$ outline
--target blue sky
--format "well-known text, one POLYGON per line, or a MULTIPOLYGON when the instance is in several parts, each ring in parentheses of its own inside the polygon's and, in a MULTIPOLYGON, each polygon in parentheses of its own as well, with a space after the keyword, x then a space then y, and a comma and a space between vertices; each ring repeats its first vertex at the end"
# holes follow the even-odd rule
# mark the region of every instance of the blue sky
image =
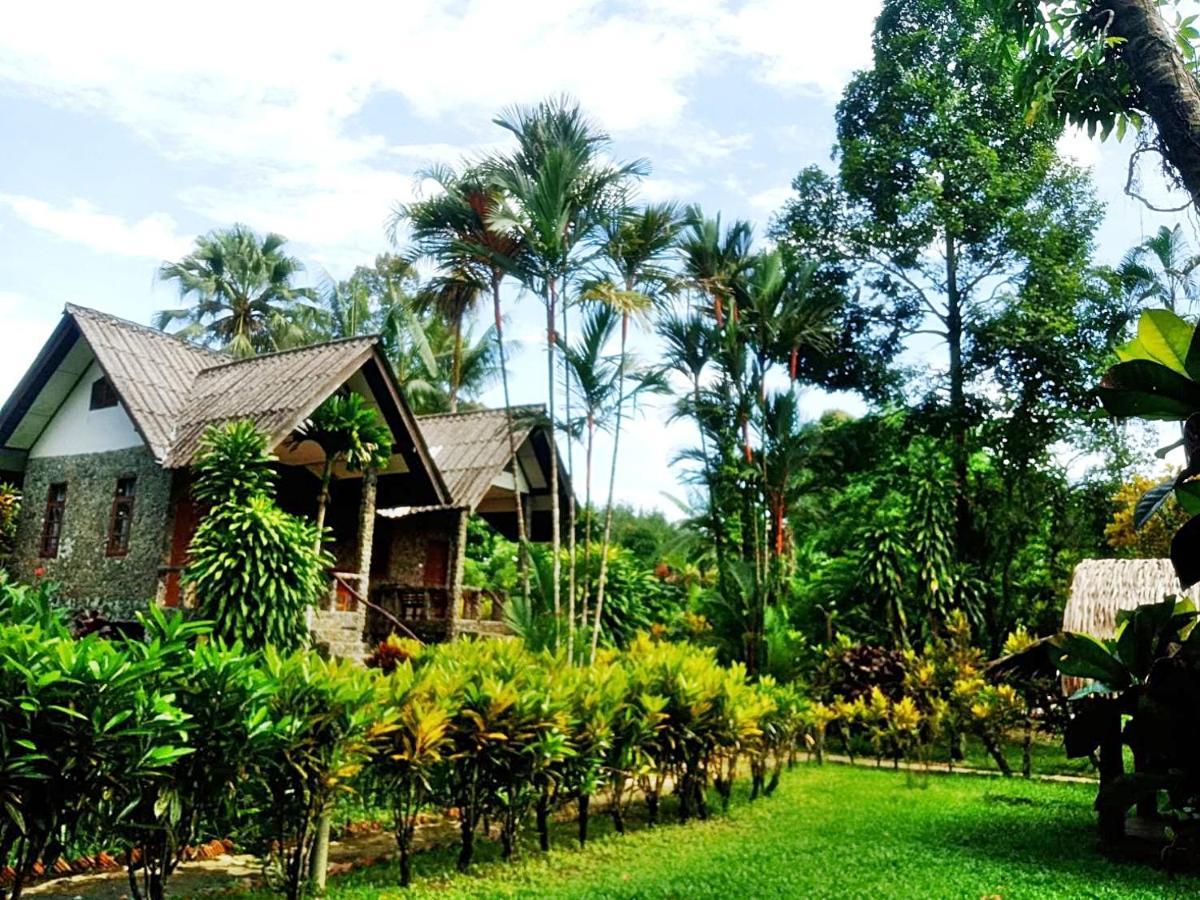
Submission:
MULTIPOLYGON (((870 34, 878 4, 870 0, 816 3, 785 0, 616 2, 411 2, 274 7, 254 3, 164 4, 81 5, 68 15, 43 3, 9 9, 0 39, 0 396, 7 397, 69 300, 142 321, 175 300, 170 286, 154 283, 157 265, 185 254, 196 234, 237 221, 286 235, 312 281, 341 276, 388 248, 383 225, 391 206, 420 192, 414 171, 502 146, 491 116, 505 106, 568 91, 612 135, 617 157, 649 157, 655 171, 642 187, 642 197, 701 203, 708 211, 754 220, 761 234, 801 166, 829 162, 834 106, 848 75, 869 63, 870 34)), ((633 504, 671 509, 663 491, 681 495, 669 459, 694 439, 686 424, 668 425, 666 409, 650 409, 630 426, 617 494, 633 504)), ((1094 170, 1100 195, 1110 206, 1100 237, 1100 258, 1114 262, 1128 246, 1175 218, 1149 212, 1122 194, 1129 147, 1072 136, 1063 149, 1094 170)), ((536 303, 529 297, 514 304, 509 331, 523 344, 513 363, 516 401, 539 401, 544 391, 536 303)), ((828 407, 861 408, 853 398, 808 393, 804 413, 815 416, 828 407)), ((652 357, 654 345, 642 340, 639 351, 652 357)))

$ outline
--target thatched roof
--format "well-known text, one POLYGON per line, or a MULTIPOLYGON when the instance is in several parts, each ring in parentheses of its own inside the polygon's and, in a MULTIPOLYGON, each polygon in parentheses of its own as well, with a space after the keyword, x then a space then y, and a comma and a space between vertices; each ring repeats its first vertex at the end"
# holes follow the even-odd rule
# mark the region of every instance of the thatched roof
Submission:
POLYGON ((1115 635, 1117 613, 1145 604, 1161 602, 1166 595, 1185 596, 1195 601, 1200 597, 1200 589, 1181 590, 1171 561, 1166 559, 1093 559, 1082 561, 1075 569, 1068 601, 1064 611, 1063 630, 1088 634, 1100 638, 1109 638, 1115 635))

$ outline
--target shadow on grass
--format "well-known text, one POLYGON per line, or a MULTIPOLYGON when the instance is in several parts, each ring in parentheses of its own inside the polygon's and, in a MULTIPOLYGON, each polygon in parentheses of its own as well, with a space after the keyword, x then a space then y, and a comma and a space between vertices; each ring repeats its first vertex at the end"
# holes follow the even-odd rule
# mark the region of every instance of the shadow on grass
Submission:
MULTIPOLYGON (((477 840, 472 866, 465 874, 457 871, 459 843, 455 840, 421 850, 413 855, 413 887, 423 892, 436 892, 447 887, 456 879, 484 879, 494 876, 498 869, 507 869, 509 862, 503 860, 497 832, 494 825, 491 838, 477 840)), ((556 864, 569 868, 572 853, 577 854, 582 862, 582 851, 593 851, 597 845, 619 837, 607 809, 596 809, 594 798, 585 847, 579 845, 575 803, 571 803, 561 809, 558 817, 551 821, 549 830, 551 851, 556 854, 556 864)), ((376 896, 373 892, 392 889, 401 891, 398 860, 391 859, 371 865, 359 867, 346 874, 331 876, 329 888, 337 894, 376 896)), ((632 802, 624 812, 625 834, 632 834, 648 830, 679 827, 677 798, 668 796, 661 799, 657 825, 649 825, 647 808, 643 802, 632 802)), ((543 857, 531 814, 522 831, 514 861, 518 862, 543 857)), ((709 800, 713 817, 720 814, 715 794, 710 793, 709 800)), ((744 796, 733 800, 737 806, 747 801, 744 796)))

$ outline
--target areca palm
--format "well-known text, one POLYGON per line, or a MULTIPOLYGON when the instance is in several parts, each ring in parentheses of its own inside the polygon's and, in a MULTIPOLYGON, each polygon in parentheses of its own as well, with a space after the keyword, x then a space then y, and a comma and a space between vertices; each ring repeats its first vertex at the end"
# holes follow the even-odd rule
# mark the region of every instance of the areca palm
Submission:
MULTIPOLYGON (((517 449, 506 361, 501 294, 503 280, 507 273, 520 267, 527 251, 520 234, 493 226, 492 221, 503 199, 500 190, 489 175, 477 169, 469 169, 461 173, 447 166, 438 166, 422 172, 422 178, 438 186, 438 193, 419 202, 396 206, 389 222, 389 233, 394 240, 406 226, 417 254, 433 260, 446 272, 465 273, 470 279, 487 285, 491 294, 494 319, 493 331, 501 377, 511 456, 515 472, 517 449)), ((530 582, 526 527, 520 490, 514 490, 519 547, 518 554, 524 597, 529 600, 530 582)))
MULTIPOLYGON (((582 619, 585 629, 588 621, 587 608, 587 580, 590 570, 592 531, 592 486, 594 442, 597 430, 604 428, 618 396, 618 367, 605 351, 616 329, 618 314, 612 306, 599 304, 588 309, 578 343, 571 345, 559 340, 568 378, 574 385, 583 405, 583 411, 579 418, 566 422, 571 439, 582 437, 585 443, 585 464, 584 589, 582 595, 582 619)), ((569 609, 568 648, 574 647, 575 616, 574 610, 569 609)))
POLYGON ((449 324, 452 337, 451 359, 448 398, 448 412, 457 413, 460 387, 462 380, 465 320, 484 294, 486 286, 468 270, 460 269, 449 274, 436 277, 416 296, 416 308, 423 312, 433 312, 449 324))
POLYGON ((735 290, 738 279, 750 264, 753 232, 750 224, 739 219, 723 231, 720 214, 713 218, 706 218, 699 207, 693 206, 686 211, 686 223, 679 241, 684 274, 689 284, 707 300, 718 327, 724 327, 727 312, 735 301, 735 290))
POLYGON ((1154 235, 1131 250, 1124 259, 1121 268, 1126 277, 1132 276, 1143 298, 1155 300, 1173 312, 1186 313, 1200 296, 1200 254, 1193 253, 1180 224, 1172 229, 1162 225, 1154 235))
POLYGON ((673 204, 657 204, 635 209, 624 209, 604 223, 600 252, 606 268, 613 273, 615 280, 603 280, 589 291, 591 297, 619 312, 621 317, 620 347, 616 391, 617 398, 612 455, 597 587, 596 611, 591 643, 591 657, 594 662, 598 644, 606 584, 614 505, 614 494, 624 406, 630 318, 645 314, 653 304, 674 290, 676 280, 665 264, 667 256, 674 248, 681 222, 678 210, 673 204))
POLYGON ((299 260, 285 252, 285 238, 273 232, 261 237, 245 225, 238 224, 197 237, 194 250, 178 262, 164 263, 158 271, 159 280, 176 282, 182 300, 193 300, 190 306, 160 311, 156 317, 156 326, 164 330, 182 322, 176 333, 243 357, 305 344, 314 294, 312 289, 293 284, 303 267, 299 260))
MULTIPOLYGON (((617 205, 629 179, 647 171, 644 162, 610 165, 600 158, 610 139, 587 121, 576 104, 562 99, 543 102, 534 108, 517 107, 496 118, 496 123, 513 134, 518 144, 513 153, 492 162, 489 168, 495 184, 502 190, 503 202, 489 220, 494 228, 518 238, 527 251, 523 259, 513 260, 508 271, 542 299, 546 314, 548 412, 552 423, 555 419, 555 354, 560 303, 573 278, 583 269, 591 252, 589 244, 608 210, 617 205)), ((552 465, 550 482, 553 558, 553 608, 557 620, 562 614, 560 578, 561 515, 557 466, 552 465)))
POLYGON ((290 441, 296 446, 308 440, 316 443, 324 453, 316 515, 318 551, 324 538, 323 528, 335 465, 340 461, 348 470, 365 473, 385 467, 392 453, 392 434, 361 394, 350 392, 345 394, 335 394, 322 403, 296 431, 290 441))

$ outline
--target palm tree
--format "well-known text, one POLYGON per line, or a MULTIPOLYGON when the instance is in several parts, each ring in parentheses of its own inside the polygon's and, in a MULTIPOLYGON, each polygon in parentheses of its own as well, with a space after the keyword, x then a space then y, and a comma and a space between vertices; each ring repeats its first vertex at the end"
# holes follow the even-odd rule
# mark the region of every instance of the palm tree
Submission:
POLYGON ((451 396, 456 394, 458 407, 475 405, 478 398, 499 374, 498 354, 493 329, 489 327, 477 340, 470 329, 456 335, 450 323, 435 315, 418 316, 413 314, 406 326, 393 358, 393 365, 410 406, 417 415, 451 412, 451 396), (456 378, 451 374, 456 364, 459 370, 456 378))
POLYGON ((621 333, 616 393, 617 397, 612 454, 598 577, 595 619, 592 636, 590 658, 594 661, 598 645, 606 584, 614 505, 614 495, 624 406, 629 327, 632 316, 646 313, 652 305, 674 290, 676 282, 672 272, 664 265, 667 256, 674 248, 681 222, 677 207, 672 204, 657 204, 635 209, 624 209, 604 223, 604 233, 600 248, 601 257, 615 276, 592 287, 588 296, 618 311, 621 316, 621 333))
MULTIPOLYGON (((476 168, 459 173, 449 167, 438 166, 421 173, 421 179, 435 182, 440 192, 416 203, 396 206, 387 226, 392 241, 406 226, 417 255, 434 260, 444 271, 469 273, 472 278, 487 285, 491 293, 494 318, 493 329, 501 378, 511 456, 515 474, 517 450, 505 352, 501 292, 502 282, 507 273, 520 267, 527 251, 519 235, 493 227, 492 219, 502 202, 501 193, 490 177, 476 168)), ((530 579, 527 532, 520 490, 514 492, 518 534, 518 558, 524 596, 527 602, 530 594, 530 579)))
POLYGON ((1200 296, 1200 254, 1192 253, 1181 224, 1172 229, 1163 226, 1153 235, 1127 253, 1121 264, 1122 275, 1138 284, 1143 299, 1156 301, 1173 312, 1186 313, 1200 296))
POLYGON ((719 327, 724 327, 727 311, 735 301, 734 293, 737 280, 750 264, 753 232, 748 222, 737 220, 723 232, 720 215, 714 218, 706 218, 699 207, 693 206, 686 210, 685 228, 679 240, 679 246, 682 257, 684 274, 689 284, 708 301, 710 311, 719 327))
POLYGON ((449 274, 436 277, 416 296, 416 309, 421 312, 434 312, 450 325, 452 336, 452 347, 448 397, 448 413, 458 412, 458 398, 462 375, 464 343, 463 329, 465 320, 484 294, 487 287, 467 269, 460 269, 449 274))
MULTIPOLYGON (((583 405, 583 412, 579 417, 566 423, 571 440, 581 437, 585 440, 585 465, 584 588, 582 594, 582 618, 585 628, 588 621, 587 606, 588 588, 587 581, 590 571, 592 534, 592 485, 594 441, 597 430, 606 428, 608 415, 616 400, 618 378, 617 367, 604 352, 616 329, 618 314, 613 306, 597 303, 586 312, 580 338, 574 346, 559 342, 569 380, 573 383, 583 405)), ((575 610, 569 609, 568 636, 568 650, 574 650, 575 610)))
MULTIPOLYGON (((630 178, 647 172, 645 162, 610 165, 600 158, 610 139, 590 124, 576 104, 564 98, 544 102, 533 108, 517 107, 496 118, 496 124, 514 134, 518 149, 504 158, 493 160, 488 169, 503 195, 502 206, 490 217, 493 228, 518 237, 528 253, 510 267, 508 271, 542 299, 546 314, 548 412, 551 423, 555 422, 555 356, 559 307, 570 282, 586 266, 589 240, 594 236, 607 211, 618 203, 630 178)), ((557 466, 552 464, 550 480, 553 564, 553 606, 556 619, 561 620, 561 515, 557 466)))
POLYGON ((390 431, 362 396, 355 392, 334 395, 325 400, 289 439, 294 447, 309 440, 316 443, 324 453, 315 520, 318 533, 316 550, 320 550, 325 537, 324 525, 335 464, 340 462, 350 471, 367 473, 385 467, 392 454, 392 437, 390 431))
POLYGON ((161 311, 156 316, 156 326, 165 330, 175 323, 186 323, 175 333, 243 357, 306 343, 306 324, 314 295, 311 289, 294 286, 294 280, 304 267, 284 250, 285 238, 273 232, 261 237, 245 225, 236 224, 230 228, 217 230, 196 238, 195 249, 179 262, 162 264, 157 274, 160 280, 177 282, 181 299, 194 301, 191 306, 161 311))

